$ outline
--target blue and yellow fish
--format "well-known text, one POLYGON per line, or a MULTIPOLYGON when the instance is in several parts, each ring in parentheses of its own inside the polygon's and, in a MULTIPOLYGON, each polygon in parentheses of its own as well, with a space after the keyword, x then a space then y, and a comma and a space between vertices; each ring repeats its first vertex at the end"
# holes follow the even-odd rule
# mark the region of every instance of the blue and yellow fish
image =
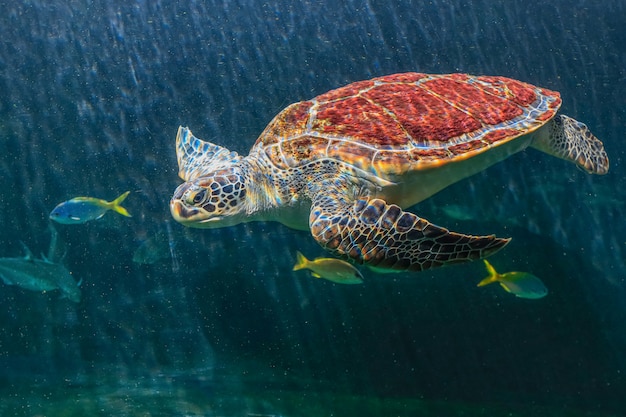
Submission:
POLYGON ((529 273, 515 271, 502 274, 498 273, 492 265, 487 260, 483 260, 487 269, 489 276, 478 283, 477 286, 481 287, 492 283, 497 282, 508 292, 513 294, 517 297, 531 299, 538 299, 548 295, 548 290, 542 281, 537 277, 529 273))
POLYGON ((363 277, 359 271, 354 266, 347 262, 339 259, 329 258, 318 258, 312 261, 308 260, 302 253, 297 252, 297 261, 293 269, 295 271, 305 269, 310 269, 312 277, 321 278, 340 284, 359 284, 363 283, 363 277))
POLYGON ((91 220, 99 219, 110 210, 114 211, 127 217, 132 217, 125 208, 119 206, 126 198, 130 192, 129 190, 114 200, 110 202, 100 199, 89 197, 77 197, 57 205, 50 214, 49 218, 59 223, 66 224, 81 224, 91 220))

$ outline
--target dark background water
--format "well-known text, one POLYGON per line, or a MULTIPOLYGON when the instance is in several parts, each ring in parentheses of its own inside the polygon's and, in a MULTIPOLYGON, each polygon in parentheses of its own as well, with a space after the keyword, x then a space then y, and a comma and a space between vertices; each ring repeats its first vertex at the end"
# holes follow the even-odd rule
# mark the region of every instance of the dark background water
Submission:
POLYGON ((32 386, 57 388, 57 396, 73 396, 87 387, 110 385, 124 389, 141 380, 163 385, 205 387, 226 373, 229 381, 246 381, 260 390, 276 385, 377 397, 418 398, 456 402, 546 405, 563 404, 585 410, 626 412, 624 401, 626 362, 625 206, 623 142, 626 107, 626 5, 622 0, 590 1, 336 1, 308 2, 250 1, 93 1, 0 2, 0 257, 21 256, 20 240, 37 253, 48 250, 48 213, 57 203, 81 194, 110 199, 131 189, 126 205, 133 218, 111 215, 86 225, 56 227, 67 251, 64 263, 82 283, 83 301, 75 305, 53 293, 41 294, 0 286, 0 389, 22 406, 36 400, 27 395, 32 386), (592 178, 563 162, 531 150, 516 156, 419 204, 414 210, 431 221, 461 232, 490 233, 513 237, 513 243, 492 259, 498 269, 531 271, 542 278, 552 293, 539 301, 518 300, 497 288, 474 288, 485 272, 481 263, 416 274, 368 275, 366 285, 342 287, 290 272, 297 249, 312 257, 323 254, 309 236, 274 224, 249 224, 213 231, 185 230, 169 218, 168 199, 179 182, 173 145, 178 125, 189 125, 197 135, 245 154, 271 117, 288 105, 353 81, 401 71, 505 75, 562 92, 564 113, 587 123, 604 142, 612 163, 610 175, 592 178), (133 252, 146 237, 164 235, 175 255, 149 266, 132 263, 133 252), (442 210, 447 205, 461 206, 469 218, 460 220, 442 210))

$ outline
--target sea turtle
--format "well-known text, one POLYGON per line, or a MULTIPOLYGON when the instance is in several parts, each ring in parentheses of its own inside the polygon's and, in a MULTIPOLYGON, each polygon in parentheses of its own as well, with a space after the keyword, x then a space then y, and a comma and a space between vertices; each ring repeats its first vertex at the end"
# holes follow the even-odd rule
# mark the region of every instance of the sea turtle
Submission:
POLYGON ((421 270, 483 258, 501 249, 511 240, 488 236, 473 236, 452 232, 404 210, 429 197, 447 186, 482 170, 529 146, 573 162, 589 173, 606 174, 609 164, 603 145, 583 124, 563 115, 555 115, 561 104, 559 93, 504 77, 460 74, 432 75, 417 73, 401 73, 353 83, 308 100, 290 105, 275 117, 262 133, 246 157, 195 137, 188 128, 180 127, 176 139, 176 150, 180 176, 185 182, 176 189, 170 203, 171 213, 177 221, 187 226, 202 228, 217 228, 255 220, 277 221, 293 228, 309 230, 319 244, 335 255, 379 269, 421 270))

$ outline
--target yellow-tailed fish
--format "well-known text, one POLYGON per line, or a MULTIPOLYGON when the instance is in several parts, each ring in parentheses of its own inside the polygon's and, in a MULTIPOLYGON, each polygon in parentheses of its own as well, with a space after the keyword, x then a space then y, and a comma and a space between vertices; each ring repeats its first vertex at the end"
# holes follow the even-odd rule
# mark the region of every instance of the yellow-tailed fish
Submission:
POLYGON ((487 269, 489 276, 478 283, 477 286, 480 287, 496 282, 498 282, 507 292, 511 293, 520 298, 535 299, 542 298, 548 294, 548 290, 542 281, 537 277, 529 273, 513 271, 502 274, 498 273, 492 265, 487 260, 483 260, 487 269))
POLYGON ((297 252, 297 261, 293 269, 295 271, 305 269, 309 269, 313 277, 325 279, 340 284, 359 284, 363 283, 363 277, 359 271, 354 266, 347 262, 342 260, 331 258, 318 258, 312 261, 308 260, 302 253, 297 252))
POLYGON ((129 190, 114 200, 110 202, 100 199, 89 197, 77 197, 57 205, 50 214, 49 218, 59 223, 66 224, 81 224, 91 220, 98 219, 111 210, 128 217, 131 217, 127 210, 119 205, 126 199, 130 192, 129 190))

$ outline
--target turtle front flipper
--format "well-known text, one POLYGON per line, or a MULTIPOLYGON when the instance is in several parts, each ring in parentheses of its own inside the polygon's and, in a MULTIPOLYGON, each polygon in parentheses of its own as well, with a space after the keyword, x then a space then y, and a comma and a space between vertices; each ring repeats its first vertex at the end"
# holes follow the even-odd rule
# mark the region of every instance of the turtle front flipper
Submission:
POLYGON ((176 142, 176 151, 179 170, 179 175, 184 181, 189 181, 199 177, 204 176, 223 167, 229 166, 239 161, 242 158, 235 152, 209 142, 206 142, 195 137, 187 127, 180 126, 177 133, 176 142))
POLYGON ((604 148, 603 143, 592 134, 588 127, 584 124, 564 115, 557 115, 538 131, 536 136, 532 144, 533 147, 549 154, 572 162, 587 172, 593 174, 606 174, 609 169, 609 160, 604 148))
POLYGON ((312 235, 324 248, 338 255, 349 258, 357 263, 384 269, 420 271, 450 264, 467 262, 489 256, 504 247, 510 240, 497 238, 493 235, 487 236, 473 236, 456 233, 435 225, 409 212, 402 211, 400 207, 376 198, 370 199, 362 198, 350 201, 340 197, 325 195, 314 199, 309 220, 312 235))

